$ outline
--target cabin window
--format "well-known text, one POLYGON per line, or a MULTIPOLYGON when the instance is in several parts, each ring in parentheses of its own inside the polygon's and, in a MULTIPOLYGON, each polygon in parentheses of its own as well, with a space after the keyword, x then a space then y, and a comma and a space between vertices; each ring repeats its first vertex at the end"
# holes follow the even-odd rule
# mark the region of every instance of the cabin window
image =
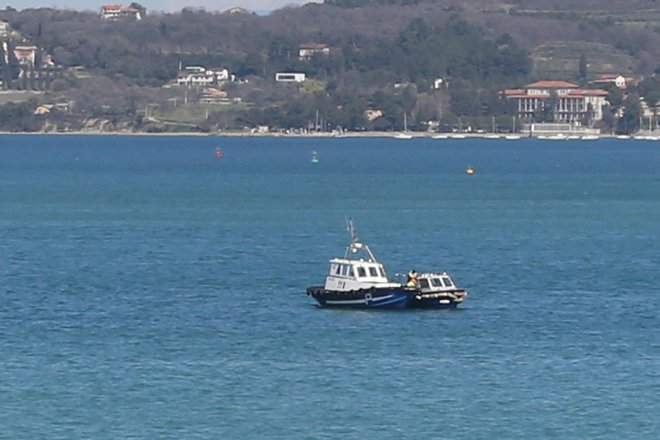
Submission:
POLYGON ((366 277, 366 272, 364 267, 358 267, 357 269, 358 273, 358 277, 366 277))
POLYGON ((450 278, 446 277, 443 277, 443 281, 446 287, 453 287, 453 284, 450 278))
POLYGON ((441 278, 433 278, 431 281, 431 282, 434 287, 443 287, 442 283, 440 279, 441 278))
POLYGON ((342 270, 341 272, 343 276, 346 276, 347 274, 347 267, 346 265, 342 265, 342 270))
POLYGON ((353 267, 351 266, 349 266, 349 275, 350 277, 354 277, 355 276, 354 274, 353 267))
POLYGON ((376 268, 374 267, 370 267, 369 270, 371 276, 374 277, 378 277, 378 273, 376 268))
POLYGON ((386 278, 386 276, 382 267, 379 267, 379 271, 382 278, 386 278))
POLYGON ((336 275, 340 275, 341 271, 341 265, 335 265, 334 270, 334 272, 336 275))
POLYGON ((429 283, 427 279, 419 279, 418 281, 421 288, 429 288, 429 283))

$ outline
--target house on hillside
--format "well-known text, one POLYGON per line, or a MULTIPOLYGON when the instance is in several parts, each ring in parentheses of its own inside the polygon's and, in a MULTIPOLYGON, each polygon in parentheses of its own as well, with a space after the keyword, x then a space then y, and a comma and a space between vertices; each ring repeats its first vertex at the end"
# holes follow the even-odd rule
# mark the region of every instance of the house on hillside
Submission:
POLYGON ((184 86, 188 87, 220 85, 227 81, 233 80, 233 75, 230 75, 228 69, 222 68, 207 68, 200 66, 188 66, 184 69, 179 71, 177 75, 176 84, 179 86, 184 86))
POLYGON ((622 89, 626 89, 629 85, 636 84, 640 80, 634 77, 617 74, 605 74, 600 76, 591 83, 599 86, 610 85, 614 85, 618 88, 622 89))
POLYGON ((305 73, 295 72, 279 72, 275 74, 275 82, 304 82, 306 78, 305 73))
POLYGON ((223 14, 250 14, 250 13, 247 9, 240 7, 234 7, 224 11, 223 14))
POLYGON ((218 88, 214 87, 208 87, 202 90, 200 98, 200 103, 209 104, 224 104, 229 103, 227 92, 218 88))
POLYGON ((9 23, 4 21, 0 21, 0 37, 1 39, 5 39, 9 37, 10 29, 9 23))
POLYGON ((532 121, 536 113, 543 111, 549 103, 554 102, 554 116, 555 122, 577 122, 585 120, 597 121, 603 118, 603 108, 606 104, 607 91, 599 89, 583 89, 572 83, 564 81, 537 81, 519 89, 505 89, 502 94, 506 100, 512 103, 517 116, 526 121, 532 121))
POLYGON ((19 64, 23 66, 31 67, 35 66, 37 52, 38 50, 37 46, 31 45, 29 46, 15 46, 14 51, 14 55, 19 64))
POLYGON ((310 60, 313 56, 318 54, 323 55, 329 55, 330 49, 327 44, 317 43, 304 43, 299 46, 299 52, 298 52, 300 60, 310 60))
POLYGON ((101 17, 105 20, 115 21, 124 18, 131 18, 137 20, 142 20, 142 12, 138 9, 129 6, 127 7, 120 4, 108 4, 102 6, 101 11, 101 17))

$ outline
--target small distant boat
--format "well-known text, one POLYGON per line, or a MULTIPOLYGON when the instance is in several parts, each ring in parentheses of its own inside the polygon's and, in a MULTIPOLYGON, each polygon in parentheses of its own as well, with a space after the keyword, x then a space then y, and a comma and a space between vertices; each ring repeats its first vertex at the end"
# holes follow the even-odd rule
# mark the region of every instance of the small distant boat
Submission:
POLYGON ((319 162, 318 153, 315 151, 313 151, 312 154, 311 162, 313 163, 317 163, 319 162))
POLYGON ((395 139, 404 140, 408 140, 413 138, 413 136, 405 133, 399 133, 394 136, 395 139))
POLYGON ((500 135, 496 134, 486 134, 482 136, 485 139, 499 139, 500 137, 500 135))
POLYGON ((597 135, 585 135, 581 137, 581 140, 597 140, 601 138, 597 135))
POLYGON ((506 135, 505 138, 507 140, 517 140, 521 139, 521 135, 506 135))
POLYGON ((465 139, 467 136, 463 134, 453 134, 449 136, 451 137, 449 138, 456 139, 465 139))
POLYGON ((630 136, 628 135, 620 135, 616 136, 616 139, 621 140, 626 140, 630 139, 630 136))
POLYGON ((449 136, 445 134, 440 134, 432 136, 433 139, 448 139, 449 136))
POLYGON ((476 170, 472 167, 468 167, 465 171, 466 174, 470 175, 475 174, 476 170))
POLYGON ((220 147, 217 147, 215 150, 215 154, 214 154, 217 159, 220 159, 224 157, 224 155, 220 147))

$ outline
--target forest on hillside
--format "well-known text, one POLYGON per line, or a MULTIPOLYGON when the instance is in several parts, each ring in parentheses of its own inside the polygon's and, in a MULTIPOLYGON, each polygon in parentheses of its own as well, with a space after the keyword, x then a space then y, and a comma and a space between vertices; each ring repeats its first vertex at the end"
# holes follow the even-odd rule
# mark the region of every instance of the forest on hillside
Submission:
MULTIPOLYGON (((0 105, 0 129, 29 131, 47 126, 78 130, 92 119, 109 121, 109 127, 122 127, 129 130, 171 130, 147 115, 180 112, 185 102, 189 108, 199 103, 200 90, 171 87, 181 66, 226 67, 238 80, 222 85, 230 100, 225 106, 204 106, 203 116, 192 122, 195 130, 249 128, 264 125, 279 129, 308 127, 328 129, 339 127, 351 130, 400 130, 406 114, 409 129, 427 130, 429 121, 439 121, 440 127, 453 128, 459 120, 474 127, 489 126, 494 116, 504 125, 510 120, 510 111, 498 92, 539 79, 560 79, 585 84, 600 73, 619 73, 647 78, 634 93, 656 96, 655 74, 660 64, 660 6, 651 0, 597 2, 592 0, 564 1, 511 0, 507 2, 437 0, 327 0, 323 3, 283 8, 263 17, 249 12, 225 13, 186 8, 176 13, 149 13, 141 20, 103 21, 97 12, 50 9, 0 10, 0 18, 13 29, 0 58, 4 89, 39 90, 34 100, 0 105), (12 47, 33 44, 51 57, 54 67, 30 84, 12 59, 12 47), (312 42, 328 45, 331 53, 300 60, 298 54, 299 45, 312 42), (539 48, 561 48, 555 66, 563 55, 562 70, 548 70, 548 60, 539 60, 539 48), (285 71, 305 73, 308 80, 303 85, 275 83, 274 74, 285 71), (67 102, 66 110, 35 116, 33 111, 39 104, 67 102), (384 116, 370 121, 364 111, 378 108, 384 116), (605 63, 599 60, 614 53, 621 56, 605 63), (547 78, 548 72, 560 72, 562 77, 547 78)), ((621 98, 610 109, 613 115, 626 104, 621 98)))

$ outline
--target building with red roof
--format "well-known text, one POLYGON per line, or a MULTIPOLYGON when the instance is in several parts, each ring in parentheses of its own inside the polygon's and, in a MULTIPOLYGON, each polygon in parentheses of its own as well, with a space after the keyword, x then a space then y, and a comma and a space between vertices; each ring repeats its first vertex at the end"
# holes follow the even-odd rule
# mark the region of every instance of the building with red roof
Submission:
POLYGON ((527 121, 532 121, 535 115, 544 111, 547 105, 554 101, 554 122, 579 122, 587 120, 596 121, 601 120, 603 116, 602 110, 606 103, 607 91, 599 89, 584 89, 573 83, 565 81, 557 81, 545 80, 532 83, 520 89, 507 89, 502 92, 505 99, 511 102, 518 117, 527 121))
POLYGON ((138 20, 142 20, 142 12, 138 9, 128 6, 124 6, 120 4, 107 4, 102 6, 101 11, 101 17, 106 20, 118 20, 122 18, 129 17, 138 20))

